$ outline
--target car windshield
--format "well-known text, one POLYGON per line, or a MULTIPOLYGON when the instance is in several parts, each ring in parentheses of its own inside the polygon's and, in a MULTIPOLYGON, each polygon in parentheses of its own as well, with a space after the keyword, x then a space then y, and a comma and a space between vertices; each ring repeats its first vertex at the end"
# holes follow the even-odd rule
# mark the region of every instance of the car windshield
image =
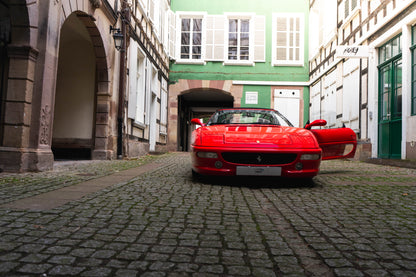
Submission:
POLYGON ((206 125, 231 124, 255 124, 270 125, 289 126, 293 126, 285 117, 278 112, 273 110, 239 109, 232 109, 228 110, 220 110, 213 114, 209 121, 206 125))

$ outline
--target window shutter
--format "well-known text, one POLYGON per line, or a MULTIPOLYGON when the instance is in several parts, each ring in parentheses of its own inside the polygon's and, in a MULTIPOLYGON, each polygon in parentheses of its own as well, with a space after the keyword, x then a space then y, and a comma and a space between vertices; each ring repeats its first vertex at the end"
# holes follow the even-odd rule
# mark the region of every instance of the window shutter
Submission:
POLYGON ((254 50, 252 46, 252 48, 254 52, 253 57, 255 62, 265 62, 265 16, 255 16, 253 22, 254 20, 254 50))
POLYGON ((176 46, 176 16, 174 12, 170 10, 169 11, 169 34, 168 32, 169 40, 169 54, 171 58, 176 59, 175 44, 176 46))
POLYGON ((226 34, 225 26, 225 22, 226 18, 222 15, 208 15, 206 23, 206 49, 205 47, 206 52, 205 54, 206 60, 217 61, 223 61, 225 52, 225 32, 226 34))
POLYGON ((357 0, 351 0, 351 11, 355 9, 357 6, 357 0))
POLYGON ((150 109, 151 105, 152 93, 152 65, 149 59, 146 59, 146 82, 145 89, 146 87, 145 94, 145 124, 148 125, 150 124, 150 119, 151 113, 150 109))
POLYGON ((130 39, 129 56, 130 61, 129 62, 129 88, 128 109, 128 118, 134 119, 136 115, 136 109, 137 97, 136 93, 137 81, 136 74, 137 76, 137 50, 138 46, 137 42, 132 39, 130 39))
POLYGON ((349 4, 349 0, 345 0, 344 5, 344 15, 345 17, 343 18, 347 18, 349 14, 350 9, 349 4))
POLYGON ((152 22, 155 23, 155 0, 149 0, 149 16, 152 22))
POLYGON ((287 32, 288 27, 287 25, 287 21, 288 21, 286 17, 278 17, 276 20, 276 25, 277 29, 276 35, 276 39, 275 44, 276 42, 276 47, 277 48, 273 49, 274 53, 274 59, 279 61, 286 60, 287 60, 287 55, 286 51, 288 35, 287 32))

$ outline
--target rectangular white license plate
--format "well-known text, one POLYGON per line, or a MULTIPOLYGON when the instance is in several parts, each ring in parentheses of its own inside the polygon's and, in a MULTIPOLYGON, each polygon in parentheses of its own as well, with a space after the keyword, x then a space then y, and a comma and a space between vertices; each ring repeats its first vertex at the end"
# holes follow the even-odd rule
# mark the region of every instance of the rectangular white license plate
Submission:
POLYGON ((281 171, 282 171, 281 167, 262 167, 242 166, 237 166, 236 171, 236 175, 243 176, 281 176, 281 171))

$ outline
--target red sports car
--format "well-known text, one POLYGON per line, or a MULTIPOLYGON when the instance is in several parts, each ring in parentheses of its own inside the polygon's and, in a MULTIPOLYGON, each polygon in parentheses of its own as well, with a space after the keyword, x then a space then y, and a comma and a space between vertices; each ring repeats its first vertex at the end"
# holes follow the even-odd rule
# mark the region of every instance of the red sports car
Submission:
POLYGON ((318 174, 321 160, 354 157, 357 143, 356 134, 349 128, 323 129, 310 129, 314 126, 326 126, 326 120, 316 120, 302 128, 293 127, 291 123, 282 115, 278 111, 270 109, 235 108, 233 109, 221 109, 213 114, 207 124, 203 124, 199 119, 192 119, 192 123, 201 126, 192 133, 192 171, 194 175, 224 175, 275 176, 305 178, 310 178, 318 174))

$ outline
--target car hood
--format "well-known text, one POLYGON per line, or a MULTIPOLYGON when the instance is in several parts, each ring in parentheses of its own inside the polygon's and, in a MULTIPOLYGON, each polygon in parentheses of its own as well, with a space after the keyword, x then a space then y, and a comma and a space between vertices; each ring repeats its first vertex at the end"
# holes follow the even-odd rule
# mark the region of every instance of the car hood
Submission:
POLYGON ((260 125, 215 125, 211 126, 206 126, 198 129, 200 137, 201 144, 205 146, 212 146, 221 145, 231 147, 238 147, 250 145, 254 147, 278 147, 315 148, 319 147, 315 138, 311 132, 302 128, 280 126, 260 125))

